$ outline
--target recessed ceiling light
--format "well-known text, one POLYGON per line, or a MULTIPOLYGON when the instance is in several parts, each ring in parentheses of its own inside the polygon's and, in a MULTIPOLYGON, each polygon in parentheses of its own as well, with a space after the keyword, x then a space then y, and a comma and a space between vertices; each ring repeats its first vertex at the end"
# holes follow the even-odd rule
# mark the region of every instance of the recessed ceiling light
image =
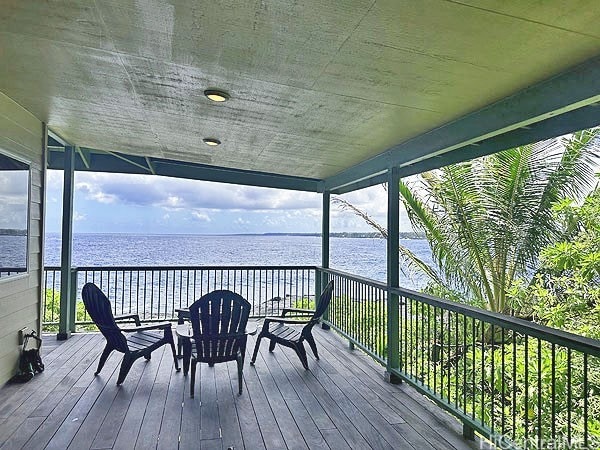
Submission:
POLYGON ((213 146, 217 146, 221 144, 221 142, 219 139, 213 138, 204 138, 203 141, 206 145, 213 146))
POLYGON ((217 102, 223 102, 227 101, 230 97, 229 94, 223 91, 215 89, 209 89, 204 91, 204 95, 209 99, 212 101, 217 102))

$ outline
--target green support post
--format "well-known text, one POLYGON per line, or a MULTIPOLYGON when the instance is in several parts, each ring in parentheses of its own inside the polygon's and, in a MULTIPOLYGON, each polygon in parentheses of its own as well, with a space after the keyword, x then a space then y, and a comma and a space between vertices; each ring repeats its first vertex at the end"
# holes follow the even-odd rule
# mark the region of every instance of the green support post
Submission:
POLYGON ((70 303, 69 312, 70 316, 69 320, 70 326, 70 331, 75 333, 76 329, 76 302, 78 289, 78 282, 77 278, 78 270, 77 268, 72 268, 71 271, 70 281, 71 285, 70 292, 70 303))
POLYGON ((391 293, 391 288, 398 287, 399 279, 399 168, 395 167, 389 169, 387 174, 388 190, 388 201, 387 224, 388 233, 387 246, 387 284, 388 288, 387 299, 387 362, 385 376, 386 381, 396 384, 402 381, 392 370, 400 368, 400 346, 399 340, 400 336, 399 327, 399 300, 396 294, 391 293))
MULTIPOLYGON (((324 268, 329 268, 330 246, 330 191, 324 191, 323 194, 322 219, 322 261, 321 266, 324 268)), ((329 320, 329 308, 323 313, 321 325, 323 330, 329 330, 330 326, 324 322, 329 320)), ((315 296, 319 295, 325 287, 326 283, 326 277, 321 276, 320 288, 316 291, 315 296)))
POLYGON ((62 237, 61 262, 60 310, 59 321, 59 330, 57 336, 57 340, 65 340, 69 338, 74 326, 72 319, 75 313, 72 309, 74 309, 71 293, 72 288, 71 279, 72 247, 73 204, 74 184, 74 173, 75 151, 74 147, 66 145, 64 153, 64 171, 63 194, 62 237))

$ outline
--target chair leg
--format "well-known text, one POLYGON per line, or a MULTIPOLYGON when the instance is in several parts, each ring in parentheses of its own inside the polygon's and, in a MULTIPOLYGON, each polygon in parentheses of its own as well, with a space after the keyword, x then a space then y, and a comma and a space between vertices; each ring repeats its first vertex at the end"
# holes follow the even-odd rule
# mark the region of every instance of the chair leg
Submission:
POLYGON ((197 362, 195 358, 192 358, 191 363, 191 368, 190 389, 190 398, 194 398, 195 381, 196 371, 196 366, 197 362))
POLYGON ((260 344, 262 337, 264 337, 260 333, 257 339, 250 364, 253 365, 254 365, 256 360, 260 344))
POLYGON ((113 348, 111 347, 107 344, 102 353, 100 357, 99 363, 97 369, 94 375, 98 375, 102 369, 111 352, 113 351, 113 348))
POLYGON ((306 335, 306 341, 307 341, 315 356, 318 361, 319 357, 316 344, 316 343, 313 336, 312 335, 308 335, 307 337, 306 335))
MULTIPOLYGON (((169 342, 172 352, 175 366, 177 373, 178 371, 179 373, 180 369, 178 362, 178 354, 176 350, 172 334, 171 333, 168 337, 167 335, 167 341, 169 342)), ((179 344, 179 339, 178 342, 179 344)))
POLYGON ((308 370, 309 369, 308 364, 306 352, 302 342, 298 342, 293 347, 299 357, 304 368, 304 369, 308 370))
POLYGON ((237 359, 236 357, 237 363, 238 373, 238 377, 239 395, 243 394, 242 393, 243 371, 243 359, 242 355, 238 355, 237 359))
POLYGON ((276 343, 272 338, 269 345, 269 352, 273 352, 275 348, 276 344, 276 343))
POLYGON ((127 375, 130 370, 135 359, 131 357, 127 354, 125 354, 122 361, 118 378, 117 383, 117 385, 121 385, 124 381, 127 375))

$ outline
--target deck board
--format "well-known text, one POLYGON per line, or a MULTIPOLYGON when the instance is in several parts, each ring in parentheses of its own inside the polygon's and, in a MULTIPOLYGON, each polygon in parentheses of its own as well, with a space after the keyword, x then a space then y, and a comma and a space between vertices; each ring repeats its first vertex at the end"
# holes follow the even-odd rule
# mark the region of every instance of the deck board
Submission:
POLYGON ((104 341, 100 334, 77 334, 67 341, 45 346, 43 356, 47 370, 25 385, 6 385, 0 389, 0 449, 175 449, 345 449, 477 449, 479 444, 464 440, 460 434, 460 424, 406 385, 392 385, 382 381, 383 368, 359 351, 350 351, 345 342, 333 332, 314 329, 321 360, 309 355, 310 371, 304 370, 297 356, 289 349, 278 347, 270 354, 267 341, 263 343, 254 367, 248 364, 255 341, 250 337, 244 371, 243 394, 238 396, 236 363, 218 364, 212 368, 205 364, 198 364, 195 399, 189 397, 189 376, 174 370, 170 348, 163 347, 153 353, 151 361, 137 360, 122 387, 115 386, 121 355, 112 354, 100 375, 95 378, 94 373, 104 341))

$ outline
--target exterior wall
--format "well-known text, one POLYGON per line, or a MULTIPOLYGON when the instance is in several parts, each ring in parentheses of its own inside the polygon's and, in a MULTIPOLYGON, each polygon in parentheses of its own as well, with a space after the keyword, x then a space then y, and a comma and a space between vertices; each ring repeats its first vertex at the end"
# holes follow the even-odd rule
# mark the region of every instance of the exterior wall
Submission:
POLYGON ((30 186, 28 264, 29 272, 23 275, 0 280, 0 385, 7 381, 15 372, 19 355, 18 331, 24 327, 39 331, 40 325, 41 295, 41 281, 43 274, 43 248, 44 192, 45 162, 44 125, 27 111, 0 92, 0 148, 5 153, 30 163, 30 186))

